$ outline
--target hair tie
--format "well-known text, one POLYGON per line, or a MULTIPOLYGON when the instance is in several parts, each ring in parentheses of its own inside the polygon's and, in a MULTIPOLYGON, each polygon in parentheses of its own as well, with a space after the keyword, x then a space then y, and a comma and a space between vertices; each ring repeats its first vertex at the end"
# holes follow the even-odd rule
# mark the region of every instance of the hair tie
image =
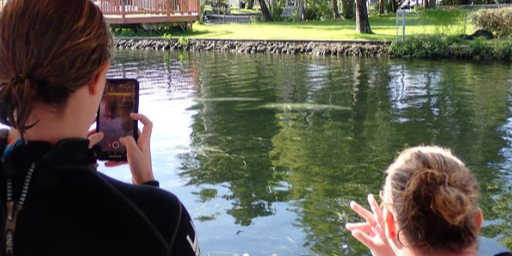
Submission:
POLYGON ((15 84, 19 84, 24 83, 27 78, 27 76, 23 74, 19 74, 15 76, 12 80, 15 84))

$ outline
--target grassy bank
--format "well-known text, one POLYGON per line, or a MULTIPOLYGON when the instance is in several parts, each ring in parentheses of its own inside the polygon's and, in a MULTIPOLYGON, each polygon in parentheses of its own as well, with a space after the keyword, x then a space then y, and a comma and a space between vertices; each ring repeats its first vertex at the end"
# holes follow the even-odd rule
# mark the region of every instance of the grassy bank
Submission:
MULTIPOLYGON (((380 15, 370 16, 370 22, 374 34, 370 35, 361 35, 355 31, 355 20, 347 20, 314 21, 298 22, 277 22, 246 24, 223 24, 219 25, 211 24, 195 24, 192 31, 188 32, 176 32, 172 35, 179 36, 185 36, 191 38, 246 39, 300 39, 323 40, 339 40, 356 39, 379 40, 394 40, 396 37, 396 18, 394 14, 392 15, 380 15)), ((406 20, 406 35, 431 34, 437 33, 452 34, 469 33, 473 31, 471 24, 470 17, 471 11, 456 10, 458 11, 441 11, 414 13, 407 13, 406 20)))
MULTIPOLYGON (((394 40, 396 37, 396 19, 394 14, 390 15, 376 15, 370 17, 371 26, 374 34, 368 35, 363 35, 355 32, 355 20, 338 20, 316 21, 294 22, 289 21, 245 24, 194 24, 192 31, 169 31, 163 30, 166 34, 171 33, 173 37, 203 38, 216 39, 285 39, 330 40, 348 40, 352 39, 375 40, 394 40)), ((472 11, 462 10, 457 10, 445 11, 438 10, 431 12, 407 13, 406 24, 406 35, 431 34, 437 33, 450 34, 471 33, 473 30, 469 16, 472 11)), ((144 31, 136 33, 125 29, 126 30, 116 32, 116 36, 163 36, 164 32, 150 32, 144 31)))

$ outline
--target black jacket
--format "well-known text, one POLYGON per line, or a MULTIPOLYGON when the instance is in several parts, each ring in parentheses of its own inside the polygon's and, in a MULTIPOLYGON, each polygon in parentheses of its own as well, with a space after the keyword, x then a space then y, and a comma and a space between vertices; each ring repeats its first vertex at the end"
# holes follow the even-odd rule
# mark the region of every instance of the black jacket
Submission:
MULTIPOLYGON (((190 216, 176 196, 159 188, 147 185, 135 186, 118 181, 98 172, 94 166, 96 159, 94 153, 88 149, 88 139, 64 140, 54 147, 44 142, 31 142, 17 146, 5 160, 12 162, 16 171, 12 178, 15 201, 19 199, 27 171, 34 162, 36 167, 33 173, 25 202, 17 218, 14 238, 14 255, 128 255, 199 255, 199 249, 195 232, 190 216)), ((5 230, 6 208, 6 180, 5 165, 0 166, 0 220, 0 230, 5 230)), ((5 233, 2 232, 0 243, 0 255, 5 255, 5 233)), ((5 149, 5 139, 0 138, 0 150, 5 149)))

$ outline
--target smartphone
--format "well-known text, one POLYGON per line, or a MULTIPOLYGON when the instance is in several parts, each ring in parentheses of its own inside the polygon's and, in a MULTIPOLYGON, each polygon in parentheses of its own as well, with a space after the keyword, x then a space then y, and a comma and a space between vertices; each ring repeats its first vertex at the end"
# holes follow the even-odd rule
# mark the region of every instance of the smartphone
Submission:
POLYGON ((115 161, 127 161, 127 152, 125 147, 120 143, 119 138, 127 136, 133 136, 137 141, 138 135, 138 121, 134 120, 130 117, 130 113, 138 113, 139 91, 139 84, 137 80, 133 79, 107 79, 104 92, 97 115, 96 124, 97 124, 96 131, 104 133, 104 138, 95 147, 98 160, 115 161))

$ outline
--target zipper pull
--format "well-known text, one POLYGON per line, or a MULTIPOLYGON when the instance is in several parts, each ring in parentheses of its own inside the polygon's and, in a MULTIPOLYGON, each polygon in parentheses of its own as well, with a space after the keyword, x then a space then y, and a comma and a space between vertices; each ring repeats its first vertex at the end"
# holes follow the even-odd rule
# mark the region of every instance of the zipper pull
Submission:
POLYGON ((6 256, 10 256, 14 254, 14 234, 16 226, 16 222, 18 210, 13 201, 9 201, 8 203, 7 201, 7 215, 5 231, 6 233, 6 256))

